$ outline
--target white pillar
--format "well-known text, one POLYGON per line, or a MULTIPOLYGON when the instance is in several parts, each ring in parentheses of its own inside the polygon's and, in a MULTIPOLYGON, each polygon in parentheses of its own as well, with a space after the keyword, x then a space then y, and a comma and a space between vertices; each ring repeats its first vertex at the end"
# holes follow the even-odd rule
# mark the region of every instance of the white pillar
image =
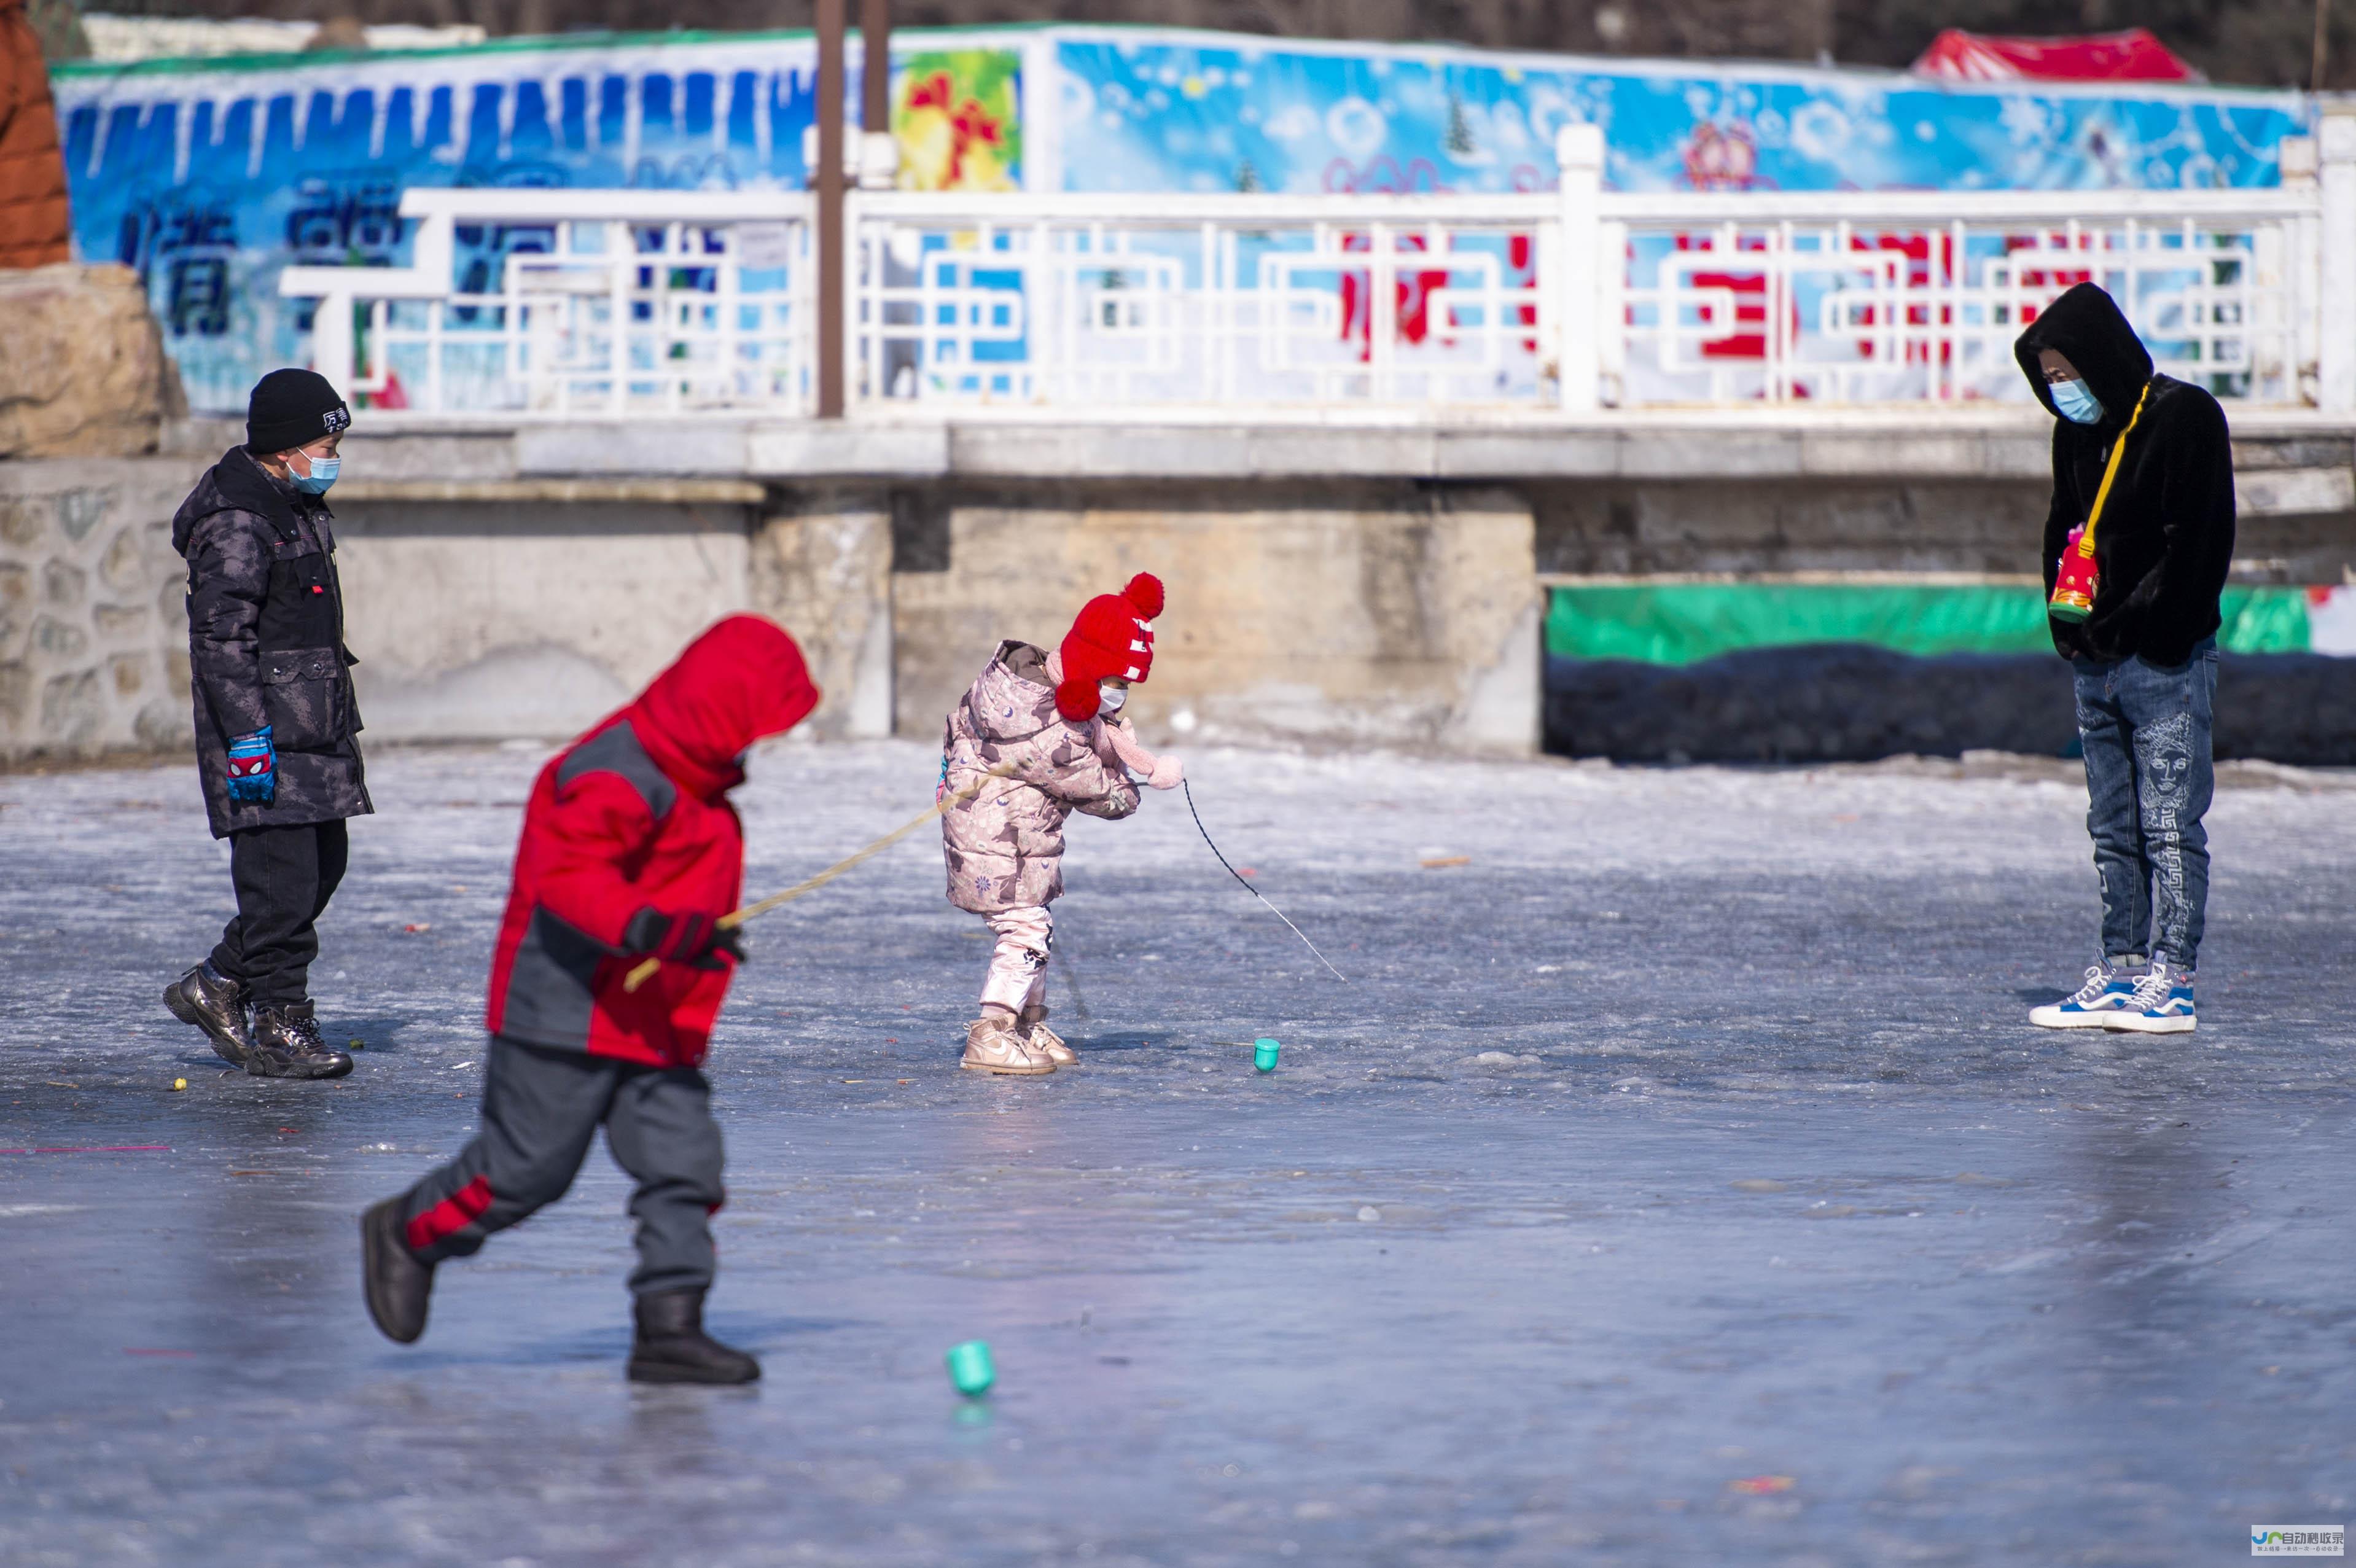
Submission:
POLYGON ((334 387, 337 394, 348 402, 355 394, 355 295, 348 288, 328 292, 319 298, 314 316, 311 368, 334 387))
POLYGON ((2319 183, 2320 188, 2318 371, 2319 408, 2333 413, 2356 413, 2356 115, 2325 113, 2318 124, 2319 183))
POLYGON ((1561 126, 1557 138, 1561 220, 1560 275, 1553 291, 1560 323, 1558 380, 1562 407, 1569 412, 1589 412, 1598 408, 1603 334, 1619 329, 1619 324, 1603 319, 1603 268, 1617 262, 1601 253, 1602 228, 1599 217, 1605 145, 1601 128, 1590 123, 1561 126))
POLYGON ((2285 136, 2276 148, 2282 191, 2303 201, 2301 209, 2277 225, 2261 224, 2253 235, 2257 264, 2254 305, 2258 330, 2254 342, 2260 384, 2278 377, 2285 401, 2312 404, 2317 395, 2316 303, 2319 297, 2315 208, 2319 199, 2317 143, 2312 136, 2285 136))

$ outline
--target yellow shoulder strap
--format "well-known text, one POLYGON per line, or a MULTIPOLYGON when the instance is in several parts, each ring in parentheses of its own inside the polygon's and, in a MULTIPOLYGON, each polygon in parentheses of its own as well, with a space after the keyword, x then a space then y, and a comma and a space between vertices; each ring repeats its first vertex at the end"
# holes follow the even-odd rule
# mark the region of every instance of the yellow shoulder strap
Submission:
POLYGON ((2138 422, 2150 389, 2147 381, 2127 423, 2115 444, 2095 499, 2078 544, 2078 551, 2083 557, 2090 559, 2094 555, 2096 524, 2103 511, 2121 464, 2129 436, 2138 422))

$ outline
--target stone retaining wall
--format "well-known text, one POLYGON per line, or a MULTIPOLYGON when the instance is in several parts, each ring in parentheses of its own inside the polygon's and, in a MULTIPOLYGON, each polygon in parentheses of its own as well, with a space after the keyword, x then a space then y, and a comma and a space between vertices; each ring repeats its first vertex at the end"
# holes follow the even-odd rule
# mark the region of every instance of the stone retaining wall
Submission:
MULTIPOLYGON (((708 497, 679 485, 377 478, 359 460, 335 499, 349 644, 369 736, 377 741, 563 736, 612 709, 717 617, 744 608, 772 615, 795 631, 828 698, 810 727, 815 737, 931 733, 1001 637, 1055 643, 1083 600, 1151 569, 1171 585, 1155 677, 1133 706, 1148 733, 1533 751, 1538 742, 1540 609, 1529 508, 1509 490, 1387 483, 1315 488, 1225 483, 761 487, 714 483, 708 497)), ((145 459, 0 463, 0 762, 185 748, 190 725, 182 563, 169 546, 169 519, 210 453, 145 459)))
MULTIPOLYGON (((945 425, 572 424, 355 430, 336 500, 362 707, 374 740, 564 736, 618 703, 717 615, 759 609, 793 628, 828 695, 812 736, 930 735, 1001 637, 1056 640, 1083 600, 1149 568, 1170 583, 1156 673, 1132 707, 1148 734, 1528 751, 1540 738, 1540 575, 2026 572, 2044 496, 2028 427, 1993 420, 1958 434, 1636 426, 1603 431, 945 425)), ((187 744, 183 566, 168 547, 168 519, 193 479, 240 432, 216 421, 167 430, 166 456, 0 461, 0 762, 187 744)), ((2356 489, 2347 433, 2297 426, 2238 439, 2244 510, 2236 571, 2246 579, 2329 583, 2356 569, 2356 489)), ((1603 687, 1557 690, 1557 743, 1640 746, 1658 690, 1607 671, 1603 687)), ((1825 714, 1873 711, 1863 700, 1797 715, 1821 744, 1825 714)))
POLYGON ((125 749, 166 749, 187 745, 191 726, 182 564, 169 543, 169 519, 203 465, 175 457, 0 462, 0 760, 83 757, 125 749))

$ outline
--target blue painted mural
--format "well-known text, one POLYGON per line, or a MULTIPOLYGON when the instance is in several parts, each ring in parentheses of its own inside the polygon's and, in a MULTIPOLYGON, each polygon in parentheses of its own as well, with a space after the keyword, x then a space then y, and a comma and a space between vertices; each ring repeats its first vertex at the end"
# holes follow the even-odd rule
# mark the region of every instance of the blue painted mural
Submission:
MULTIPOLYGON (((807 181, 802 133, 815 122, 815 50, 808 34, 549 41, 402 55, 157 62, 131 68, 69 67, 57 74, 79 253, 86 260, 117 260, 140 270, 196 409, 237 411, 262 370, 305 358, 309 304, 277 297, 276 276, 285 264, 391 265, 407 260, 408 230, 397 209, 407 188, 600 187, 698 189, 798 188, 807 181)), ((921 188, 1008 188, 1020 178, 1019 53, 913 34, 894 51, 898 121, 909 147, 910 182, 921 188)), ((506 254, 549 248, 544 227, 485 225, 459 231, 461 285, 475 290, 498 278, 506 254)))
POLYGON ((2076 188, 2265 186, 2277 182, 2277 144, 2304 128, 2309 111, 2299 94, 2218 90, 1948 88, 1893 73, 1503 57, 1467 50, 1283 46, 1216 35, 1166 37, 1111 32, 1058 39, 1064 186, 1070 189, 1365 191, 1547 189, 1555 184, 1554 133, 1567 122, 1601 124, 1609 145, 1606 180, 1618 189, 2076 188))
MULTIPOLYGON (((1544 189, 1554 184, 1553 131, 1573 119, 1605 126, 1610 182, 1622 188, 2142 188, 2275 183, 2279 140, 2304 128, 2310 110, 2299 95, 2211 90, 1945 89, 1884 73, 1610 62, 1438 48, 1282 45, 1229 35, 1103 28, 1012 28, 894 37, 894 116, 906 182, 920 188, 1229 190, 1544 189)), ((506 42, 462 51, 68 66, 57 73, 80 254, 140 270, 197 409, 235 411, 260 371, 306 357, 307 306, 276 296, 278 270, 290 263, 394 265, 408 253, 399 196, 411 186, 773 188, 804 183, 803 133, 814 117, 814 48, 807 34, 679 35, 506 42)), ((461 233, 462 264, 476 283, 497 277, 503 255, 546 246, 546 231, 487 225, 461 233)))

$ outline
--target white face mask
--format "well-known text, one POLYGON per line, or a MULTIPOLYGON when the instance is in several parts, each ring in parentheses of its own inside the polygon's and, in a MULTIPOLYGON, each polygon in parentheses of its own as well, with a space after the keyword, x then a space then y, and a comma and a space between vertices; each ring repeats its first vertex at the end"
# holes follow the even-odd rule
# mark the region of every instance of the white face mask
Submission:
POLYGON ((1128 692, 1125 686, 1106 683, 1100 686, 1100 712, 1108 714, 1116 714, 1125 705, 1128 692))

